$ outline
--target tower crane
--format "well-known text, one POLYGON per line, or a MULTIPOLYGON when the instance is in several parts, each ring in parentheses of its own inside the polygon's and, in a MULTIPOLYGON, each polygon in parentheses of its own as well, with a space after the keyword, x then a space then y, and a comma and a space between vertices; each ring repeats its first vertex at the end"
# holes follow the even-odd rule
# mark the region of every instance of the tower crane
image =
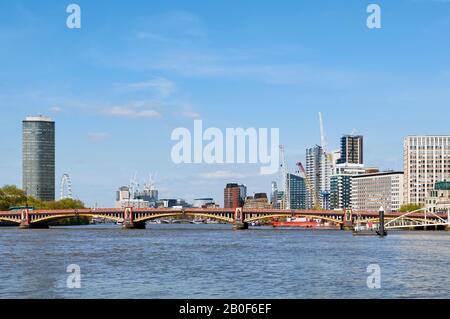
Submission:
POLYGON ((281 163, 280 165, 280 169, 284 191, 284 195, 285 209, 289 210, 291 205, 290 198, 290 180, 288 175, 289 171, 288 170, 288 166, 285 155, 285 150, 284 145, 280 145, 280 159, 281 163))
POLYGON ((308 177, 308 176, 302 162, 298 161, 300 162, 297 162, 298 171, 299 175, 300 173, 304 175, 305 182, 308 190, 309 192, 313 197, 313 205, 315 209, 319 208, 319 199, 317 195, 317 192, 315 192, 312 184, 308 177))

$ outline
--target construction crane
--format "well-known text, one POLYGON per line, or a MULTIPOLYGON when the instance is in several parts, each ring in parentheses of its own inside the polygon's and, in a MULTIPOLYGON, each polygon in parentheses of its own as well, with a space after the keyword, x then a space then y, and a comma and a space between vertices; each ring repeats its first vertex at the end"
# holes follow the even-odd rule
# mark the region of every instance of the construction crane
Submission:
POLYGON ((312 184, 308 177, 308 176, 302 162, 298 161, 296 165, 297 165, 298 169, 298 174, 303 174, 307 188, 308 192, 313 196, 313 205, 315 209, 318 209, 320 207, 319 203, 319 199, 317 193, 318 192, 315 192, 312 184))
POLYGON ((290 180, 288 174, 289 173, 288 166, 285 155, 285 150, 284 145, 280 145, 280 165, 281 179, 283 184, 284 190, 284 201, 285 205, 284 205, 287 210, 291 209, 290 194, 290 180))

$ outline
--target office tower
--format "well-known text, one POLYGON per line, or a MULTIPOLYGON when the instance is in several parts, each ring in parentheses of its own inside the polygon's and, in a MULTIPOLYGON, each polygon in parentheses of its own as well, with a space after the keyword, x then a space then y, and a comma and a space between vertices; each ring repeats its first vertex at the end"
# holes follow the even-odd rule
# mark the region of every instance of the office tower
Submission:
POLYGON ((126 186, 121 186, 116 193, 116 197, 115 208, 119 208, 123 209, 128 208, 143 208, 156 207, 156 205, 152 206, 150 206, 150 202, 142 198, 138 198, 134 196, 138 193, 133 194, 132 190, 130 187, 126 186))
POLYGON ((353 164, 364 164, 363 151, 363 136, 359 135, 358 136, 352 135, 344 135, 341 139, 341 150, 340 159, 338 160, 338 164, 342 164, 346 163, 353 164))
POLYGON ((306 207, 309 208, 321 207, 321 202, 322 180, 323 173, 322 169, 324 155, 323 150, 321 146, 316 145, 316 146, 312 148, 308 148, 306 151, 306 176, 310 184, 310 189, 307 190, 307 200, 306 207))
POLYGON ((329 210, 331 206, 330 204, 331 186, 331 176, 333 176, 337 163, 340 157, 340 151, 334 151, 330 153, 325 153, 322 157, 322 165, 321 188, 321 208, 329 210))
POLYGON ((378 212, 380 207, 383 207, 386 213, 399 211, 400 208, 403 204, 403 186, 404 176, 403 172, 381 172, 376 173, 357 175, 352 177, 352 187, 351 202, 353 210, 358 211, 378 212))
POLYGON ((273 208, 279 208, 278 205, 278 189, 277 182, 273 181, 271 186, 271 194, 270 203, 271 203, 273 208))
POLYGON ((351 201, 352 179, 352 175, 346 174, 340 174, 331 176, 330 185, 330 209, 337 210, 341 210, 351 208, 351 201))
POLYGON ((409 136, 404 139, 404 197, 405 203, 421 204, 425 204, 425 199, 428 195, 430 191, 434 189, 435 183, 447 180, 450 180, 450 136, 409 136))
POLYGON ((27 195, 45 201, 51 201, 55 200, 55 122, 50 118, 42 116, 29 116, 23 122, 23 152, 22 157, 23 175, 22 177, 23 189, 27 195))
POLYGON ((242 184, 240 185, 238 185, 240 190, 240 202, 242 206, 244 202, 247 197, 247 186, 242 184))
POLYGON ((224 190, 224 208, 234 208, 243 207, 243 206, 245 199, 244 197, 244 200, 241 194, 241 191, 246 193, 246 188, 242 187, 244 185, 239 185, 235 183, 229 183, 231 184, 227 184, 225 189, 224 190))
POLYGON ((288 173, 288 179, 290 187, 290 209, 305 209, 307 204, 307 193, 305 181, 302 177, 292 174, 288 173))

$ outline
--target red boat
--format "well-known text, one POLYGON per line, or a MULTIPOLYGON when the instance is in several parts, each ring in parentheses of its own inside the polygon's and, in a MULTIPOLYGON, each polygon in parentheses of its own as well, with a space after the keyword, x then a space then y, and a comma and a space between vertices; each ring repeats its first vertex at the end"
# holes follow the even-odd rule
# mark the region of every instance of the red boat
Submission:
POLYGON ((274 221, 272 222, 272 226, 277 228, 284 227, 292 228, 311 229, 339 229, 339 226, 331 224, 332 223, 319 223, 318 221, 305 218, 291 217, 284 221, 274 221))

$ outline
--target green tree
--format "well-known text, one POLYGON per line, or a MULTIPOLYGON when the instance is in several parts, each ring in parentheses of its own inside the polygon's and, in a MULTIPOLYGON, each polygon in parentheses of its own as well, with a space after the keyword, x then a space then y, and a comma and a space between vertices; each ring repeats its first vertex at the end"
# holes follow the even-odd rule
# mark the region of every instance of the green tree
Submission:
POLYGON ((15 186, 11 185, 7 185, 1 188, 0 189, 0 210, 5 211, 3 210, 8 210, 10 207, 15 206, 20 206, 27 202, 27 197, 23 190, 20 189, 15 186))
POLYGON ((39 200, 30 196, 26 196, 25 192, 13 185, 6 185, 0 189, 0 210, 8 210, 12 207, 19 206, 25 206, 27 205, 37 210, 42 209, 81 209, 86 207, 83 202, 79 200, 67 199, 56 201, 51 201, 47 202, 39 200))
POLYGON ((410 212, 418 210, 424 207, 423 205, 419 204, 405 204, 400 207, 399 212, 410 212))

